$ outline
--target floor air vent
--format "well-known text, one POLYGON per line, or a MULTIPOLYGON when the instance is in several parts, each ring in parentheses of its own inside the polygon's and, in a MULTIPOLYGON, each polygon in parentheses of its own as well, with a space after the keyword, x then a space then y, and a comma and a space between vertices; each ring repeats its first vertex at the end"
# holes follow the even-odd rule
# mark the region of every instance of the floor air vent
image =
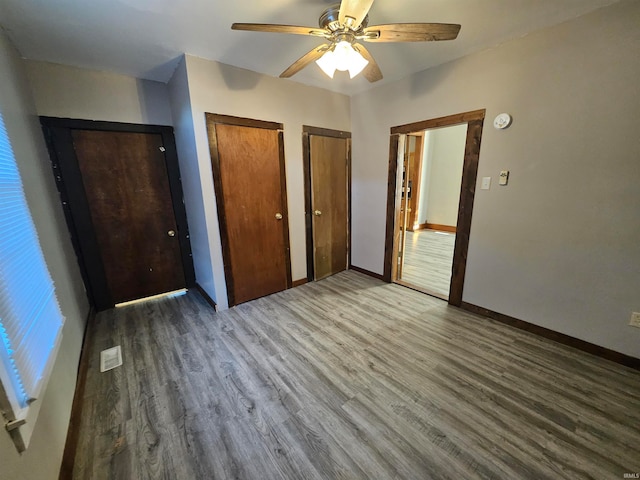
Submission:
POLYGON ((104 372, 113 369, 122 365, 122 355, 120 345, 115 347, 111 348, 101 351, 100 356, 100 372, 104 372))

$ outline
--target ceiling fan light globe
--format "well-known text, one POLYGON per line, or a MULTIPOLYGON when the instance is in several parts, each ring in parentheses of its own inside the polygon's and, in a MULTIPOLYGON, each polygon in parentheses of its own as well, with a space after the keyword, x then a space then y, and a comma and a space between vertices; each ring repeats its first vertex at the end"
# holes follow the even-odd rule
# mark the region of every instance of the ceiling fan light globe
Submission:
POLYGON ((351 78, 352 79, 362 72, 369 63, 369 61, 364 58, 359 52, 354 51, 354 55, 352 57, 351 63, 348 70, 351 78))
POLYGON ((340 71, 345 71, 349 70, 354 54, 358 55, 353 49, 350 43, 346 41, 341 41, 336 44, 334 51, 334 61, 336 69, 340 71))
POLYGON ((336 69, 335 56, 333 51, 329 50, 321 57, 316 61, 316 63, 326 75, 333 79, 336 69))

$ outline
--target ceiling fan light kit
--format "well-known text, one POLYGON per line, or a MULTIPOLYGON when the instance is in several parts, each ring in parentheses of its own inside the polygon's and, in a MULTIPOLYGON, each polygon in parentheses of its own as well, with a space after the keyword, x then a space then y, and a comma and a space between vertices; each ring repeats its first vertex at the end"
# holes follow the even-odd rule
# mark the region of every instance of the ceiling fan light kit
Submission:
POLYGON ((348 41, 341 41, 336 44, 333 49, 328 50, 323 56, 315 61, 322 71, 332 79, 336 70, 349 72, 350 78, 353 78, 363 71, 369 62, 360 53, 356 52, 348 41))
POLYGON ((414 42, 452 40, 456 38, 461 25, 436 23, 405 23, 368 26, 368 13, 374 0, 342 0, 342 3, 332 5, 323 12, 319 19, 320 28, 285 25, 245 23, 234 23, 231 28, 235 30, 239 30, 306 35, 321 37, 330 42, 315 48, 296 61, 281 74, 280 78, 289 78, 314 61, 332 79, 336 70, 349 71, 350 79, 362 72, 369 82, 374 82, 383 78, 379 67, 367 49, 356 41, 373 42, 414 42))

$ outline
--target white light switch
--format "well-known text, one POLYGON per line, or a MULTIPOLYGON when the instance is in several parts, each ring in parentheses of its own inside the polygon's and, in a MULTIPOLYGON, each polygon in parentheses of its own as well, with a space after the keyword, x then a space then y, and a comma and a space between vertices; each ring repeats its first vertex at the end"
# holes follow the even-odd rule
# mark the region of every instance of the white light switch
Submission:
POLYGON ((491 177, 484 177, 482 178, 481 189, 485 190, 489 190, 490 189, 491 181, 491 177))
POLYGON ((509 172, 510 171, 504 170, 500 172, 499 177, 499 185, 506 185, 508 184, 509 172))

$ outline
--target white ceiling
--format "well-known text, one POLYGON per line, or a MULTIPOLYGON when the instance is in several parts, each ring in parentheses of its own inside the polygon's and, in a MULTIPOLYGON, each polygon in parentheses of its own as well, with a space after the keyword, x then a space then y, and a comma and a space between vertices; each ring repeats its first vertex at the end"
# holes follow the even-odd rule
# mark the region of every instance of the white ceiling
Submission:
MULTIPOLYGON (((181 54, 185 53, 276 76, 302 55, 319 44, 321 40, 305 36, 233 31, 229 28, 233 22, 272 23, 317 26, 319 16, 334 0, 156 0, 0 0, 0 23, 24 58, 120 73, 137 77, 168 82, 181 54)), ((463 28, 455 41, 406 44, 388 43, 366 44, 378 62, 385 78, 371 85, 361 76, 353 80, 337 71, 335 80, 328 79, 314 63, 292 78, 297 81, 348 94, 352 94, 383 83, 398 79, 428 68, 568 20, 613 3, 618 0, 376 0, 370 12, 370 25, 403 22, 432 22, 459 23, 463 28)))

